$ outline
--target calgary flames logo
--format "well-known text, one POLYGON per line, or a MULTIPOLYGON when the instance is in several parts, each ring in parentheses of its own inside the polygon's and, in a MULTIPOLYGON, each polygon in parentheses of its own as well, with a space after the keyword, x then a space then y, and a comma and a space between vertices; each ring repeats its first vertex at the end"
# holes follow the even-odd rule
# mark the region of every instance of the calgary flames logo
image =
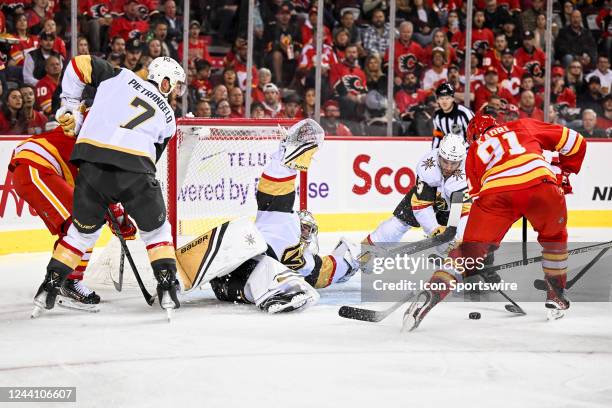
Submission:
POLYGON ((418 61, 414 54, 403 54, 405 55, 400 55, 398 59, 399 69, 402 72, 410 72, 414 70, 418 62, 418 61))
POLYGON ((354 75, 347 75, 343 77, 342 78, 342 82, 345 88, 349 91, 355 91, 360 92, 365 91, 365 89, 364 85, 359 77, 354 75))
POLYGON ((539 62, 537 61, 531 61, 525 64, 525 68, 531 75, 536 77, 540 77, 543 75, 543 71, 541 66, 539 62))

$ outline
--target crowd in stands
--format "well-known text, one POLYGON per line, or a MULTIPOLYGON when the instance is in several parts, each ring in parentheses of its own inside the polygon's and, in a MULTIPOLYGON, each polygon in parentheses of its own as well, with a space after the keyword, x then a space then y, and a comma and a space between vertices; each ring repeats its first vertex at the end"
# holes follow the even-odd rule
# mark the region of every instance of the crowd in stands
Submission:
MULTIPOLYGON (((183 27, 182 2, 171 0, 79 0, 77 55, 92 54, 146 78, 149 61, 159 56, 183 59, 183 30, 188 30, 189 90, 188 107, 175 97, 171 101, 178 117, 190 112, 197 117, 245 118, 246 87, 252 86, 251 118, 301 118, 314 116, 316 64, 322 68, 321 121, 327 133, 339 135, 386 135, 388 102, 394 102, 393 135, 426 135, 436 106, 435 89, 442 81, 453 84, 457 103, 464 103, 466 46, 472 47, 469 102, 474 112, 486 105, 500 112, 506 120, 525 118, 544 119, 546 0, 474 0, 472 44, 466 44, 466 0, 397 0, 396 28, 389 25, 389 0, 325 0, 323 14, 324 27, 322 57, 316 57, 317 0, 255 0, 252 85, 246 82, 248 4, 246 0, 191 1, 189 27, 183 27), (395 57, 389 62, 389 34, 396 29, 395 57), (387 71, 392 63, 393 95, 387 95, 387 71)), ((3 0, 0 4, 0 134, 29 134, 41 132, 53 117, 62 72, 70 58, 70 0, 3 0)), ((553 52, 550 121, 571 127, 590 137, 612 137, 612 107, 610 58, 612 46, 612 0, 604 0, 553 1, 553 52)))

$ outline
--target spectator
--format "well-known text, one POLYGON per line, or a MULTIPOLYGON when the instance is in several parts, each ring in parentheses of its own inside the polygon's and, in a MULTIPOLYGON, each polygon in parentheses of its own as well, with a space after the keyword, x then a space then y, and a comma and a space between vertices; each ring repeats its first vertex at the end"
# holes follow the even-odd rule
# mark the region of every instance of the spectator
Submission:
POLYGON ((119 36, 116 36, 112 38, 111 45, 111 53, 119 53, 117 54, 125 55, 126 51, 126 42, 124 38, 119 36))
POLYGON ((275 118, 280 116, 283 109, 282 105, 279 91, 277 87, 272 83, 267 83, 263 88, 264 96, 264 100, 262 103, 264 107, 266 117, 275 118))
MULTIPOLYGON (((449 64, 457 64, 457 58, 455 49, 451 47, 448 38, 443 31, 439 29, 435 29, 433 36, 432 43, 427 46, 423 51, 421 55, 422 56, 421 61, 431 61, 432 57, 432 50, 436 47, 440 47, 444 49, 448 65, 449 64)), ((396 46, 396 54, 397 52, 397 44, 396 46)))
MULTIPOLYGON (((168 28, 168 32, 167 36, 170 41, 178 42, 180 39, 182 42, 183 24, 183 20, 182 16, 177 16, 177 9, 176 4, 174 0, 166 0, 163 5, 163 11, 158 18, 166 23, 168 28)), ((200 27, 199 22, 195 21, 190 21, 190 31, 192 26, 194 22, 198 24, 198 31, 200 27)), ((200 56, 198 57, 207 59, 209 58, 200 56)), ((179 53, 181 50, 179 47, 179 53)), ((199 36, 199 30, 198 33, 199 36)))
POLYGON ((609 136, 610 129, 612 129, 612 94, 609 94, 604 97, 602 110, 604 114, 597 118, 597 127, 604 129, 609 136))
POLYGON ((535 97, 533 92, 529 90, 523 90, 520 96, 519 109, 519 119, 528 118, 536 119, 542 121, 544 120, 544 115, 543 111, 536 106, 535 101, 535 97))
MULTIPOLYGON (((457 65, 450 65, 448 68, 447 82, 452 85, 455 90, 455 101, 460 104, 464 104, 465 98, 465 87, 461 80, 459 68, 457 65)), ((473 103, 474 99, 474 90, 475 89, 471 88, 469 98, 470 103, 473 103)))
POLYGON ((136 73, 142 73, 142 65, 140 61, 142 54, 142 42, 138 39, 134 38, 127 41, 126 46, 126 54, 123 63, 122 67, 130 70, 136 73))
POLYGON ((314 118, 315 109, 316 95, 314 88, 307 88, 305 94, 304 101, 302 105, 302 110, 304 118, 314 118))
POLYGON ((226 99, 222 99, 217 103, 215 111, 215 117, 218 118, 223 119, 227 119, 231 117, 231 108, 228 100, 226 99))
MULTIPOLYGON (((350 34, 345 28, 335 29, 334 34, 333 49, 335 54, 338 60, 341 61, 344 59, 346 47, 350 44, 350 34)), ((365 54, 367 55, 367 50, 365 54)))
POLYGON ((233 69, 229 68, 227 68, 223 71, 222 78, 222 82, 225 86, 227 88, 228 92, 229 93, 233 88, 238 87, 238 82, 236 73, 233 69))
POLYGON ((371 20, 374 13, 378 10, 384 11, 383 13, 387 11, 389 7, 388 4, 388 0, 364 0, 362 5, 363 17, 364 20, 371 20))
POLYGON ((375 9, 372 13, 371 24, 366 26, 362 33, 363 48, 369 53, 376 52, 383 56, 388 48, 388 41, 390 28, 389 24, 385 22, 386 18, 383 10, 379 9, 375 9))
POLYGON ((48 19, 53 19, 53 9, 49 1, 50 0, 33 0, 32 4, 30 9, 26 11, 26 14, 28 22, 28 27, 34 32, 39 32, 43 30, 43 22, 48 19))
MULTIPOLYGON (((316 44, 310 43, 303 47, 300 57, 300 61, 296 73, 300 82, 304 87, 308 83, 314 83, 314 79, 316 72, 316 68, 315 63, 318 61, 316 57, 316 44)), ((322 48, 321 68, 322 80, 324 83, 328 79, 328 75, 331 65, 339 63, 332 47, 329 44, 323 43, 322 48)))
POLYGON ((580 11, 574 10, 571 16, 570 25, 560 30, 555 42, 555 54, 557 59, 561 60, 563 66, 567 66, 577 57, 581 56, 590 60, 590 62, 594 61, 597 54, 597 49, 595 41, 590 31, 582 26, 582 15, 580 11))
POLYGON ((365 61, 365 66, 364 70, 366 77, 367 90, 376 90, 383 95, 387 96, 387 77, 382 69, 382 60, 379 54, 370 54, 365 61))
POLYGON ((345 59, 340 63, 332 66, 329 77, 330 85, 334 90, 338 97, 341 111, 343 119, 350 121, 350 126, 353 134, 361 134, 360 128, 363 117, 365 98, 367 91, 367 81, 364 73, 360 67, 357 60, 358 56, 358 50, 355 45, 351 45, 346 48, 345 59))
POLYGON ((77 40, 77 55, 88 55, 90 54, 89 45, 87 38, 83 36, 79 36, 77 40))
POLYGON ((423 85, 424 89, 431 89, 435 87, 438 83, 447 79, 448 72, 446 66, 445 54, 444 49, 440 47, 437 47, 432 50, 432 59, 431 68, 425 72, 423 79, 423 85))
POLYGON ((363 49, 361 41, 361 35, 359 29, 355 23, 355 16, 352 11, 348 10, 343 11, 340 19, 340 23, 339 27, 348 31, 349 37, 347 44, 349 43, 357 45, 359 52, 360 56, 364 56, 368 53, 363 49))
POLYGON ((27 135, 39 134, 43 132, 45 128, 45 124, 47 123, 47 117, 41 112, 34 109, 35 97, 34 87, 24 84, 19 89, 22 95, 23 104, 22 111, 25 124, 25 130, 27 135))
POLYGON ((408 72, 402 79, 402 84, 400 85, 400 89, 395 95, 395 102, 401 119, 405 121, 410 122, 414 120, 415 112, 416 112, 415 108, 424 104, 427 98, 431 93, 431 91, 422 89, 420 86, 418 78, 413 72, 408 72))
MULTIPOLYGON (((210 61, 211 59, 206 42, 200 35, 201 30, 201 26, 199 22, 194 20, 189 23, 188 55, 189 66, 192 67, 196 59, 210 61)), ((183 61, 183 43, 181 39, 178 46, 178 53, 179 61, 183 61)))
POLYGON ((196 103, 196 107, 194 115, 195 117, 204 118, 211 118, 212 116, 212 110, 210 105, 208 101, 202 100, 201 100, 196 103))
POLYGON ((523 38, 522 47, 515 51, 515 61, 518 66, 526 70, 529 64, 537 64, 540 72, 543 70, 546 58, 546 54, 541 50, 535 47, 535 41, 533 31, 525 31, 523 34, 523 38))
MULTIPOLYGON (((309 10, 308 17, 305 22, 301 27, 301 31, 302 45, 305 46, 309 44, 315 44, 316 36, 317 16, 318 10, 315 1, 309 10)), ((323 28, 323 42, 328 43, 332 43, 332 37, 329 28, 324 25, 323 28)))
POLYGON ((300 107, 301 101, 299 97, 295 94, 291 94, 285 98, 284 103, 284 108, 282 113, 278 117, 290 119, 301 119, 303 118, 300 107))
POLYGON ((147 44, 147 51, 145 55, 146 55, 152 59, 154 59, 161 56, 170 56, 164 53, 162 45, 160 40, 154 38, 150 40, 147 44))
POLYGON ((585 109, 582 113, 582 127, 576 130, 585 137, 605 138, 607 137, 606 132, 602 129, 597 127, 597 115, 595 111, 591 109, 585 109))
POLYGON ((571 16, 574 10, 574 3, 568 0, 563 2, 561 12, 553 16, 553 23, 557 23, 559 28, 563 28, 569 26, 571 21, 571 16))
POLYGON ((194 101, 199 101, 209 99, 213 90, 212 84, 210 80, 211 67, 210 63, 206 60, 197 59, 194 64, 196 72, 195 77, 191 83, 191 87, 193 95, 194 101))
POLYGON ((610 70, 610 63, 609 56, 604 55, 600 55, 597 59, 597 68, 589 74, 584 78, 588 81, 593 75, 599 77, 601 84, 601 92, 604 96, 610 93, 612 81, 612 70, 610 70))
POLYGON ((566 86, 571 87, 573 91, 577 94, 582 93, 585 87, 585 83, 582 65, 579 60, 573 60, 568 67, 566 72, 566 76, 565 80, 566 86))
POLYGON ((36 49, 27 53, 25 59, 23 71, 24 82, 33 86, 45 75, 45 60, 50 56, 57 56, 62 61, 61 55, 52 49, 55 41, 55 34, 43 32, 40 36, 39 48, 36 49))
POLYGON ((242 90, 237 86, 232 88, 228 91, 229 95, 229 102, 231 111, 230 118, 245 118, 244 101, 244 96, 242 90))
MULTIPOLYGON (((472 42, 471 46, 476 49, 481 43, 486 44, 487 48, 493 47, 494 41, 494 35, 492 31, 484 26, 485 20, 485 15, 483 10, 475 9, 474 12, 472 36, 472 42)), ((465 32, 456 32, 451 41, 450 42, 458 44, 459 50, 465 50, 466 44, 465 32)))
POLYGON ((500 86, 498 82, 499 77, 496 69, 490 66, 486 69, 484 77, 484 85, 478 87, 475 91, 474 111, 478 111, 488 100, 491 95, 495 94, 508 101, 513 100, 513 97, 507 89, 500 86))
POLYGON ((14 37, 20 42, 12 46, 10 52, 10 59, 8 63, 9 66, 24 66, 25 55, 29 52, 38 48, 39 40, 37 35, 31 35, 28 29, 28 24, 27 17, 23 14, 17 14, 14 18, 14 37))
POLYGON ((80 21, 82 31, 88 40, 92 52, 96 53, 100 51, 101 44, 107 41, 103 39, 108 37, 108 29, 112 22, 112 15, 110 14, 112 7, 112 1, 108 0, 80 0, 78 3, 80 12, 83 17, 80 21))
POLYGON ((153 39, 156 39, 160 41, 162 48, 162 55, 170 57, 178 61, 178 53, 176 47, 170 40, 168 37, 168 24, 164 21, 157 21, 154 26, 153 39))
MULTIPOLYGON (((413 24, 410 22, 402 22, 399 27, 399 37, 395 43, 395 51, 394 72, 398 82, 401 83, 401 79, 406 73, 414 71, 419 68, 419 61, 421 61, 423 57, 423 49, 419 44, 412 40, 413 30, 413 24)), ((388 51, 384 58, 385 62, 388 62, 388 51)))
MULTIPOLYGON (((237 76, 238 84, 243 91, 246 91, 247 85, 247 51, 248 53, 247 41, 241 35, 236 38, 232 51, 226 55, 224 62, 225 68, 230 68, 234 70, 237 76)), ((257 87, 258 83, 258 72, 255 63, 252 68, 252 87, 257 87)))
POLYGON ((325 132, 326 136, 353 136, 349 128, 341 122, 339 121, 340 115, 340 111, 338 102, 334 100, 328 100, 323 106, 324 114, 325 116, 321 118, 321 125, 325 132))
POLYGON ((140 11, 139 10, 139 2, 136 0, 128 0, 124 3, 123 8, 124 14, 120 17, 113 19, 110 28, 109 34, 111 38, 117 36, 122 37, 126 42, 131 39, 136 39, 141 40, 145 33, 147 33, 149 29, 149 25, 147 21, 142 20, 140 11))
POLYGON ((590 109, 596 112, 600 117, 603 113, 601 105, 603 98, 601 91, 601 82, 598 76, 592 76, 587 82, 587 86, 582 92, 578 94, 578 105, 582 110, 586 109, 590 109))
POLYGON ((123 54, 115 53, 113 52, 109 54, 108 59, 108 60, 114 68, 121 68, 123 62, 124 56, 123 54))
POLYGON ((514 52, 521 46, 521 40, 519 32, 517 29, 515 18, 511 16, 508 16, 503 19, 502 32, 505 36, 508 44, 508 48, 514 52))
POLYGON ((219 102, 223 100, 227 100, 228 98, 228 91, 224 84, 219 84, 215 86, 213 90, 212 97, 210 100, 212 109, 216 111, 216 107, 219 102))
POLYGON ((53 50, 57 52, 61 55, 64 60, 67 58, 67 53, 65 43, 63 39, 58 36, 56 23, 53 19, 49 19, 44 21, 42 31, 40 32, 53 33, 57 36, 56 37, 53 47, 53 50))
POLYGON ((293 10, 293 6, 291 2, 285 1, 278 9, 275 16, 276 19, 267 26, 264 35, 265 48, 268 53, 268 58, 267 65, 272 66, 272 70, 274 77, 274 82, 278 84, 282 87, 286 87, 292 82, 297 64, 296 58, 301 50, 301 34, 299 28, 295 25, 290 24, 291 14, 293 10))
POLYGON ((258 83, 257 87, 253 89, 252 96, 253 101, 263 102, 265 98, 263 90, 266 84, 271 83, 272 75, 270 70, 266 68, 261 68, 258 72, 258 83))
POLYGON ((485 51, 483 58, 482 66, 485 68, 489 66, 495 67, 499 73, 501 66, 501 60, 502 52, 508 48, 507 40, 506 39, 505 34, 501 33, 495 36, 494 47, 489 49, 485 51))
POLYGON ((535 106, 543 106, 543 99, 540 92, 538 92, 536 88, 536 84, 533 77, 528 73, 524 73, 521 79, 521 84, 518 97, 514 99, 514 103, 518 105, 520 101, 520 95, 523 91, 528 90, 534 94, 535 98, 535 106))
POLYGON ((524 74, 524 70, 516 65, 514 62, 514 56, 512 52, 508 47, 501 53, 501 63, 498 69, 500 84, 509 91, 513 98, 517 98, 522 78, 524 74))
POLYGON ((521 26, 524 31, 528 31, 533 32, 536 28, 536 23, 538 14, 545 13, 544 6, 544 0, 532 0, 532 7, 522 12, 520 16, 521 22, 521 26))
POLYGON ((25 134, 26 129, 25 125, 26 121, 23 115, 23 98, 19 89, 13 89, 8 91, 3 99, 3 103, 0 109, 0 134, 4 134, 21 135, 25 134))
MULTIPOLYGON (((461 21, 459 17, 459 12, 456 10, 451 10, 448 14, 447 20, 447 24, 442 29, 446 35, 449 42, 453 38, 459 38, 459 35, 455 36, 456 34, 461 32, 461 21)), ((452 47, 458 47, 458 43, 452 42, 452 47)))
POLYGON ((427 46, 432 41, 433 33, 433 29, 440 26, 440 22, 437 13, 423 0, 413 0, 413 6, 409 15, 409 19, 413 24, 415 28, 414 39, 423 47, 427 46))
POLYGON ((59 58, 55 56, 50 56, 45 62, 45 69, 46 75, 37 82, 35 89, 37 109, 40 109, 44 114, 48 116, 52 114, 52 97, 59 84, 62 72, 62 67, 59 58))
POLYGON ((564 71, 562 67, 555 67, 552 69, 551 78, 552 83, 551 90, 551 103, 557 103, 555 104, 565 103, 572 108, 576 108, 576 95, 571 88, 565 86, 564 71))
POLYGON ((485 17, 485 27, 495 31, 499 30, 509 13, 506 8, 502 7, 498 7, 497 0, 486 0, 486 7, 484 11, 485 17))
MULTIPOLYGON (((543 13, 537 15, 536 26, 534 33, 535 47, 540 50, 545 51, 546 49, 546 15, 543 13)), ((555 34, 554 31, 552 37, 553 44, 554 44, 555 34)))
POLYGON ((255 102, 251 104, 251 118, 256 119, 262 119, 266 118, 264 105, 260 102, 255 102))

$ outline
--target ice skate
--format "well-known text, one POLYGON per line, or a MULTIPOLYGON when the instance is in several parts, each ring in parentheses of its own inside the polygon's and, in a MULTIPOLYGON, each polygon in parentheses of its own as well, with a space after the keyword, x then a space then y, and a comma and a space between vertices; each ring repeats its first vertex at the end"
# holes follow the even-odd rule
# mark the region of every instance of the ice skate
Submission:
POLYGON ((402 332, 408 331, 412 331, 417 328, 428 313, 440 300, 439 294, 435 291, 426 290, 419 293, 416 300, 410 305, 404 314, 402 328, 402 332))
POLYGON ((340 277, 337 281, 339 284, 347 281, 360 269, 362 256, 361 251, 361 246, 350 242, 346 238, 342 237, 331 254, 338 259, 342 259, 348 266, 348 270, 344 276, 340 277))
POLYGON ((296 311, 297 310, 304 309, 314 303, 318 300, 318 295, 314 290, 312 291, 305 290, 299 282, 293 281, 286 281, 284 285, 279 288, 279 292, 276 294, 271 296, 259 305, 259 308, 271 314, 296 311))
POLYGON ((173 310, 180 308, 180 303, 177 296, 177 293, 180 287, 176 277, 176 273, 173 269, 166 266, 166 265, 162 268, 154 270, 154 275, 158 282, 157 289, 157 293, 161 308, 166 310, 168 322, 170 322, 173 314, 173 310))
POLYGON ((547 285, 547 297, 545 303, 547 320, 551 321, 561 319, 565 314, 565 310, 569 309, 570 305, 570 301, 565 294, 565 290, 557 279, 545 277, 545 281, 547 285))
POLYGON ((82 280, 72 279, 67 279, 64 284, 60 289, 57 300, 57 305, 69 309, 78 310, 93 313, 99 312, 100 296, 85 286, 82 280))
POLYGON ((57 297, 68 273, 65 274, 54 270, 48 270, 44 280, 40 286, 34 298, 34 308, 31 315, 32 319, 38 317, 46 310, 50 310, 54 308, 57 297))

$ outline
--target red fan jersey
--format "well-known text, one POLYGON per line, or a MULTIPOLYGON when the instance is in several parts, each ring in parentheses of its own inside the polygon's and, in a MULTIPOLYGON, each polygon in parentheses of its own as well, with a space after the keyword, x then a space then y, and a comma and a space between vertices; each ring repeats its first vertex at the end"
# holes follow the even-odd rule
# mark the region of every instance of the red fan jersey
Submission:
POLYGON ((124 17, 114 18, 111 24, 110 29, 109 37, 112 38, 116 36, 119 36, 123 38, 127 41, 130 39, 135 38, 141 39, 142 36, 147 33, 149 29, 149 25, 147 21, 139 20, 130 20, 124 17))
POLYGON ((528 63, 533 62, 537 62, 543 70, 545 64, 546 54, 541 50, 534 47, 533 52, 530 54, 522 47, 515 51, 515 64, 521 67, 525 67, 528 63))
POLYGON ((94 19, 102 18, 106 15, 111 13, 112 6, 112 2, 108 0, 80 0, 79 3, 79 9, 80 13, 94 19))
MULTIPOLYGON (((195 59, 202 59, 210 62, 211 58, 208 51, 207 42, 201 37, 194 41, 190 39, 188 43, 188 59, 190 67, 195 59)), ((181 41, 178 46, 178 52, 179 60, 182 61, 183 57, 183 42, 181 41)))
POLYGON ((70 161, 70 157, 77 138, 66 136, 60 126, 51 131, 30 137, 18 145, 13 152, 9 166, 9 171, 13 171, 15 167, 18 163, 24 163, 42 170, 55 172, 64 179, 72 186, 74 185, 77 173, 77 168, 70 161))
POLYGON ((497 69, 499 77, 499 82, 501 86, 505 88, 516 98, 520 91, 520 87, 521 79, 525 71, 520 67, 513 65, 511 70, 507 70, 501 63, 497 69))
POLYGON ((514 96, 505 88, 499 85, 496 92, 491 91, 485 85, 481 85, 476 88, 475 92, 474 107, 476 112, 487 102, 490 96, 494 94, 505 100, 509 102, 514 101, 514 96))
MULTIPOLYGON (((489 48, 493 47, 494 41, 494 35, 492 31, 488 28, 478 29, 474 28, 472 34, 472 47, 479 42, 486 42, 489 48)), ((451 44, 458 44, 459 49, 464 50, 465 48, 465 42, 466 40, 464 32, 458 31, 453 36, 451 40, 451 44)))
POLYGON ((35 88, 36 104, 37 107, 46 114, 51 114, 51 110, 52 98, 53 94, 57 88, 58 82, 48 75, 46 75, 38 81, 35 88))
POLYGON ((17 66, 23 66, 25 59, 25 54, 30 51, 35 49, 38 47, 39 41, 38 36, 34 35, 29 35, 26 39, 18 38, 19 44, 12 45, 10 52, 10 57, 15 61, 17 66))
MULTIPOLYGON (((419 61, 423 62, 423 49, 418 43, 411 41, 407 44, 402 43, 400 40, 396 40, 395 45, 395 54, 394 71, 396 76, 403 77, 406 73, 414 71, 419 61)), ((384 57, 384 61, 387 63, 389 59, 388 50, 387 50, 384 57)))
POLYGON ((367 93, 366 77, 364 72, 357 66, 349 66, 344 63, 339 63, 332 65, 329 76, 330 85, 341 95, 344 95, 348 93, 357 94, 367 93))
MULTIPOLYGON (((305 45, 300 54, 299 68, 309 70, 315 66, 316 47, 313 43, 305 45)), ((329 67, 334 64, 338 64, 338 60, 334 52, 332 47, 326 44, 322 44, 322 54, 323 52, 322 61, 322 66, 329 67)))
POLYGON ((559 167, 564 171, 576 173, 580 170, 586 151, 586 141, 578 132, 559 125, 550 124, 532 119, 520 119, 489 130, 470 146, 466 160, 466 170, 470 195, 474 197, 506 191, 525 189, 546 180, 556 184, 556 177, 543 155, 543 150, 555 151, 559 152, 559 167))

